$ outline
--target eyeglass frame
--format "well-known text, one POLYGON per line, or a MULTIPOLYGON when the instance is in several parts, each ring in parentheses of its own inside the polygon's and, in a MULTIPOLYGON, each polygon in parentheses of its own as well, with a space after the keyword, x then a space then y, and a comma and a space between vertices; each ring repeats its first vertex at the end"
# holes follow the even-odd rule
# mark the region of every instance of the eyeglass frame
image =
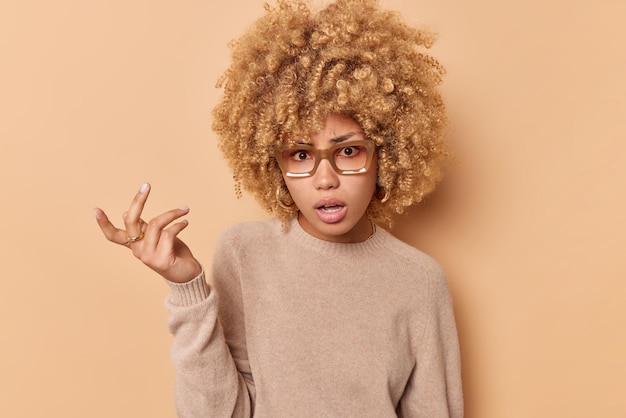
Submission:
POLYGON ((366 139, 359 140, 347 141, 338 143, 329 148, 319 149, 310 144, 286 144, 275 149, 274 154, 280 169, 286 177, 295 178, 301 178, 313 176, 322 160, 326 159, 337 174, 346 175, 352 175, 365 173, 370 167, 376 147, 375 143, 372 140, 366 139), (364 166, 357 170, 341 170, 336 165, 332 153, 338 149, 351 147, 352 146, 364 146, 366 150, 366 160, 364 166), (290 149, 302 150, 314 153, 315 160, 313 168, 309 171, 304 173, 293 173, 286 170, 283 160, 283 152, 290 149))

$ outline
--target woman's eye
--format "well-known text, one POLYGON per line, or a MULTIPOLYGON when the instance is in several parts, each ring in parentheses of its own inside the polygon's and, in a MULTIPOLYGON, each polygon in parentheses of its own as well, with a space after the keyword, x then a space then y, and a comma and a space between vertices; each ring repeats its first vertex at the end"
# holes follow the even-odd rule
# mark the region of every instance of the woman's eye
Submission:
POLYGON ((296 161, 302 161, 306 160, 310 158, 310 153, 304 150, 296 150, 298 151, 294 151, 291 155, 291 158, 296 161))
POLYGON ((344 147, 339 150, 338 155, 344 157, 353 157, 359 154, 360 150, 358 146, 347 146, 349 147, 344 147))

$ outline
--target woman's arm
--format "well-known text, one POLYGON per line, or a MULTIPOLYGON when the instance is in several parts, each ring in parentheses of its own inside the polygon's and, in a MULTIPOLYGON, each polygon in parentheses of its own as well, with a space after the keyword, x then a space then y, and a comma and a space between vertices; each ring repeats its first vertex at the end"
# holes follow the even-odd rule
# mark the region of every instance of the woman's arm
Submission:
POLYGON ((431 279, 429 288, 428 309, 428 318, 424 333, 419 339, 416 349, 417 355, 416 364, 398 407, 398 416, 403 417, 445 418, 449 417, 458 418, 463 417, 463 398, 461 380, 460 354, 452 303, 444 275, 431 279))
MULTIPOLYGON (((217 294, 224 293, 225 306, 230 306, 235 299, 230 294, 227 286, 223 290, 211 289, 207 286, 202 268, 184 242, 176 236, 188 225, 185 220, 175 222, 190 211, 186 207, 170 210, 146 222, 141 217, 151 186, 145 182, 135 196, 127 212, 123 213, 124 229, 116 228, 101 209, 95 209, 96 220, 105 237, 111 242, 128 247, 138 259, 166 279, 172 290, 165 304, 170 312, 169 328, 173 335, 172 359, 176 372, 175 399, 179 417, 205 417, 222 416, 251 417, 254 392, 244 344, 233 344, 234 360, 225 336, 233 333, 223 331, 222 324, 228 330, 229 324, 223 324, 218 313, 217 294), (237 365, 243 370, 240 374, 237 365)), ((235 280, 239 277, 229 274, 227 269, 221 276, 235 280)))
POLYGON ((206 285, 204 273, 189 283, 181 284, 169 283, 173 291, 165 302, 170 314, 168 325, 173 336, 172 361, 176 371, 175 398, 178 417, 251 417, 253 408, 254 396, 254 385, 251 378, 244 344, 243 350, 231 352, 219 315, 217 292, 206 285), (233 359, 233 354, 240 356, 233 359))

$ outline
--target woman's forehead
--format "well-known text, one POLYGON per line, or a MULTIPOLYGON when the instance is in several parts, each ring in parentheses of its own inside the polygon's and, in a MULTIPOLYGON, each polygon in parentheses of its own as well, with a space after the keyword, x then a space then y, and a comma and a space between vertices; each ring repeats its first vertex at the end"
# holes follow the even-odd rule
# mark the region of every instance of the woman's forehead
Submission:
POLYGON ((360 125, 352 117, 340 114, 331 114, 326 116, 320 128, 315 128, 303 126, 297 131, 291 132, 284 132, 280 135, 282 144, 289 143, 302 143, 306 144, 325 143, 329 143, 333 144, 350 139, 363 139, 364 134, 360 125))

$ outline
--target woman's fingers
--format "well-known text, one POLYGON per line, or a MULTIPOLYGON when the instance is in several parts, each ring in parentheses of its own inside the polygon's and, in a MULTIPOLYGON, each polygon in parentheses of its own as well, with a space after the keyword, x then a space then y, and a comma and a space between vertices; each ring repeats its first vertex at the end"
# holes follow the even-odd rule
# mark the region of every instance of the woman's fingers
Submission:
POLYGON ((174 224, 169 227, 162 232, 161 237, 160 244, 165 244, 165 248, 172 248, 175 246, 174 242, 179 233, 188 226, 188 220, 182 220, 174 224))
POLYGON ((105 213, 99 208, 95 208, 94 213, 98 224, 103 233, 108 240, 112 242, 117 244, 124 245, 127 241, 127 239, 125 231, 119 229, 114 226, 109 220, 105 213))
MULTIPOLYGON (((138 232, 142 239, 131 240, 130 243, 142 241, 143 247, 155 250, 158 246, 162 236, 163 232, 167 232, 166 236, 172 241, 187 225, 187 221, 185 220, 165 229, 170 223, 190 212, 188 207, 182 207, 182 208, 170 210, 154 218, 147 223, 140 218, 137 224, 139 227, 138 232)), ((135 236, 121 229, 116 228, 101 209, 95 207, 94 212, 98 224, 103 233, 108 240, 117 244, 124 245, 129 244, 129 238, 135 236)), ((128 214, 124 214, 124 219, 128 218, 128 214)))
MULTIPOLYGON (((172 226, 165 231, 165 227, 177 219, 185 215, 189 212, 189 208, 183 206, 182 208, 170 210, 150 220, 145 228, 144 243, 147 247, 156 250, 162 237, 162 233, 170 230, 176 226, 172 226)), ((179 232, 178 230, 174 236, 179 232)))
POLYGON ((150 191, 150 187, 149 183, 145 183, 144 182, 135 196, 129 208, 124 217, 124 221, 126 232, 129 237, 141 237, 142 232, 142 226, 141 215, 150 191))
POLYGON ((176 237, 189 223, 185 220, 170 225, 170 223, 184 215, 188 212, 188 209, 176 209, 167 212, 151 220, 148 225, 144 238, 138 242, 129 245, 134 255, 155 271, 162 275, 170 280, 177 281, 182 280, 177 276, 180 276, 187 280, 194 277, 187 273, 186 270, 191 270, 188 265, 188 259, 191 255, 187 247, 176 237))
POLYGON ((134 255, 152 269, 167 279, 176 282, 185 282, 200 274, 201 268, 199 264, 193 257, 189 249, 177 236, 189 223, 185 220, 176 221, 189 212, 189 207, 184 207, 170 210, 157 216, 146 223, 141 217, 150 189, 149 183, 144 183, 134 198, 128 211, 123 213, 124 229, 116 228, 101 209, 95 207, 94 212, 98 225, 107 239, 111 242, 129 247, 134 255))

